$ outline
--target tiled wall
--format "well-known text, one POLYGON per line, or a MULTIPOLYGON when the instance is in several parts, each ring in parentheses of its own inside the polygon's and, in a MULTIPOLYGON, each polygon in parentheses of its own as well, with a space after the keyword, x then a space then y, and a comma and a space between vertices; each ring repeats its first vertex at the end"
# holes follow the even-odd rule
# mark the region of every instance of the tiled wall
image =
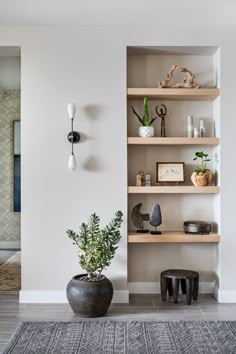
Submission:
POLYGON ((13 209, 13 165, 13 121, 20 119, 20 90, 6 90, 0 89, 0 248, 9 247, 17 247, 20 243, 20 213, 14 212, 13 209))

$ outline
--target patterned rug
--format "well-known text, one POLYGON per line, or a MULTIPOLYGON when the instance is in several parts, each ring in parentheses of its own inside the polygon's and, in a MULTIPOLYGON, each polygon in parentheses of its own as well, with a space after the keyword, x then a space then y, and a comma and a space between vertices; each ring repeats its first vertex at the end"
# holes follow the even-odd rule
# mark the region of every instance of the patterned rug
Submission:
POLYGON ((15 253, 15 254, 0 265, 0 293, 15 293, 19 291, 20 290, 21 282, 21 253, 20 251, 15 253))
POLYGON ((153 354, 157 353, 168 354, 195 354, 199 353, 204 354, 219 353, 236 354, 236 321, 201 321, 197 322, 191 321, 161 321, 153 322, 133 321, 129 322, 109 321, 102 321, 54 322, 26 322, 21 324, 8 346, 3 352, 3 354, 33 354, 31 353, 43 354, 47 353, 54 354, 94 354, 153 354))

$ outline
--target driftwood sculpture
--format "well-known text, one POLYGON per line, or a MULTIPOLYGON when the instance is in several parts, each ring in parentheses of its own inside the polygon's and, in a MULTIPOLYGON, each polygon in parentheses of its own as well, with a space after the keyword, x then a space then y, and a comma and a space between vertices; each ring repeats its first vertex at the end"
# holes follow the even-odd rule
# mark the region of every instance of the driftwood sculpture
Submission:
POLYGON ((167 79, 163 81, 159 81, 158 84, 158 88, 169 88, 173 87, 180 88, 200 88, 200 85, 194 81, 194 77, 196 77, 190 71, 185 68, 181 67, 177 65, 172 65, 171 69, 170 70, 167 74, 167 79), (172 86, 170 85, 169 84, 173 76, 173 74, 175 70, 179 71, 180 72, 186 73, 186 77, 183 80, 183 81, 172 86))

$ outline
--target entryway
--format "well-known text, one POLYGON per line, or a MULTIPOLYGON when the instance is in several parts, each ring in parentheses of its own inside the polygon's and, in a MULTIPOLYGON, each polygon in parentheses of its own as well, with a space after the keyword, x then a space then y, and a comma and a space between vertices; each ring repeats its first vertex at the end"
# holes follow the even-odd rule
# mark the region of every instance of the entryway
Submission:
POLYGON ((20 289, 21 281, 20 251, 21 247, 21 142, 20 138, 21 128, 21 66, 20 47, 4 46, 0 46, 0 294, 6 294, 18 293, 20 289))

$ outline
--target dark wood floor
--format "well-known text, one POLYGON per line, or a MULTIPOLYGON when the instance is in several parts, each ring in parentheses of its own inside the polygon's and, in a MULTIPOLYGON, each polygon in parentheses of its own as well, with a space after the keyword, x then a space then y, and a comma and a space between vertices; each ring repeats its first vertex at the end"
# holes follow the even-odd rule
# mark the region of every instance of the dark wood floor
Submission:
MULTIPOLYGON (((236 320, 236 304, 220 304, 210 295, 200 295, 199 300, 190 306, 186 306, 185 298, 181 295, 180 300, 178 304, 173 304, 172 299, 168 299, 165 303, 161 302, 159 295, 130 295, 130 304, 112 304, 106 316, 94 320, 153 320, 236 320)), ((83 319, 74 315, 68 304, 19 304, 18 295, 2 295, 0 297, 0 350, 2 350, 7 342, 13 334, 19 324, 23 321, 77 321, 83 319)))

